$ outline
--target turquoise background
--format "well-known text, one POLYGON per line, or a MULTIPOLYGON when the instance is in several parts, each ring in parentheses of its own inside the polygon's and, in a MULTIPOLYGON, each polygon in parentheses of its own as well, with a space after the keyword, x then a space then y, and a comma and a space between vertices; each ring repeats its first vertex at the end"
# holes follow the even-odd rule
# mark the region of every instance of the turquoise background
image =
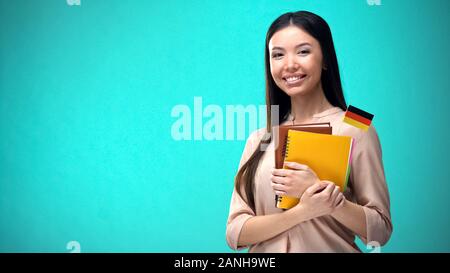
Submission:
POLYGON ((68 252, 65 245, 74 239, 80 243, 82 252, 230 252, 225 240, 225 229, 234 177, 245 141, 173 141, 170 128, 177 118, 170 117, 174 105, 185 104, 192 108, 194 96, 202 96, 203 105, 264 105, 264 39, 268 26, 278 16, 286 11, 309 10, 325 18, 332 28, 346 97, 349 103, 375 114, 374 123, 381 139, 386 173, 391 199, 394 233, 382 252, 450 252, 450 198, 449 137, 449 48, 450 2, 446 0, 423 1, 381 0, 381 6, 369 6, 366 0, 267 1, 167 1, 81 0, 81 6, 68 6, 65 0, 39 1, 12 1, 0 0, 0 252, 68 252))

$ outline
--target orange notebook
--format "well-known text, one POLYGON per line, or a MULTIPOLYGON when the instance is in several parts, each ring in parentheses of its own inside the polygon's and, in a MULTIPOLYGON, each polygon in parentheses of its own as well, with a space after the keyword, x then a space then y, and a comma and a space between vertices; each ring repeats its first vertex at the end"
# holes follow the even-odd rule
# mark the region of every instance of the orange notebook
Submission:
POLYGON ((284 159, 285 155, 286 141, 289 130, 294 130, 310 132, 325 134, 332 134, 332 128, 329 122, 323 123, 311 123, 307 124, 287 125, 282 125, 273 127, 274 139, 275 143, 277 144, 275 148, 275 168, 279 169, 283 168, 284 159))
MULTIPOLYGON (((332 128, 329 122, 325 122, 323 123, 316 123, 284 125, 276 126, 273 129, 274 136, 274 140, 276 144, 275 151, 275 168, 279 169, 283 168, 286 146, 286 141, 289 130, 294 130, 326 134, 332 135, 332 128)), ((279 208, 279 201, 281 200, 279 196, 275 194, 275 206, 279 208)), ((285 197, 285 200, 290 198, 289 197, 285 197)))
MULTIPOLYGON (((340 187, 341 191, 345 191, 350 171, 351 153, 353 145, 353 138, 346 136, 341 136, 313 133, 293 130, 289 130, 286 142, 286 148, 284 161, 296 162, 307 165, 314 171, 321 180, 328 180, 333 182, 340 187)), ((299 198, 287 196, 280 196, 277 201, 277 208, 290 209, 299 202, 299 198)))

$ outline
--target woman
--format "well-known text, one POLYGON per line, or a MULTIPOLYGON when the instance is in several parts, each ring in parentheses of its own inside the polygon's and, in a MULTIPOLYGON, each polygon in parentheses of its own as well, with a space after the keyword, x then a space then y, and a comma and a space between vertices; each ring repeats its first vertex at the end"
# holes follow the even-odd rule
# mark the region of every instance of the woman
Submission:
POLYGON ((367 132, 343 122, 344 113, 347 108, 342 89, 336 55, 329 26, 321 17, 306 11, 282 14, 272 24, 267 32, 265 54, 266 76, 267 127, 252 133, 248 139, 242 156, 231 201, 226 233, 227 242, 232 249, 250 248, 248 252, 361 252, 354 241, 355 235, 360 237, 364 243, 372 245, 384 245, 390 237, 392 230, 390 215, 390 201, 384 174, 380 143, 375 129, 371 126, 367 132), (271 134, 273 126, 278 124, 271 124, 271 105, 279 105, 280 124, 296 124, 322 122, 330 122, 333 129, 333 134, 353 137, 356 144, 354 148, 349 182, 346 191, 342 194, 337 186, 329 181, 320 181, 313 171, 308 166, 290 162, 285 163, 290 169, 274 169, 274 145, 271 134), (300 201, 296 206, 286 211, 276 208, 273 200, 275 194, 300 197, 300 201))

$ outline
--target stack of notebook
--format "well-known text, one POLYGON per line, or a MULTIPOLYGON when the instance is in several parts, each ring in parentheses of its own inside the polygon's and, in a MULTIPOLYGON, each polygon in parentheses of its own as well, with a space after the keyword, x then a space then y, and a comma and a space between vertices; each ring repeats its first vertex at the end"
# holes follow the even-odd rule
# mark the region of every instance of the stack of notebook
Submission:
MULTIPOLYGON (((295 162, 310 166, 321 180, 329 180, 340 186, 341 191, 345 191, 350 171, 351 154, 353 143, 353 138, 346 136, 340 136, 332 135, 332 128, 329 123, 312 123, 314 124, 292 125, 283 125, 274 128, 275 142, 277 145, 275 149, 275 168, 284 168, 284 161, 295 162)), ((275 199, 277 208, 287 209, 291 208, 299 202, 299 197, 283 196, 276 196, 275 199)))

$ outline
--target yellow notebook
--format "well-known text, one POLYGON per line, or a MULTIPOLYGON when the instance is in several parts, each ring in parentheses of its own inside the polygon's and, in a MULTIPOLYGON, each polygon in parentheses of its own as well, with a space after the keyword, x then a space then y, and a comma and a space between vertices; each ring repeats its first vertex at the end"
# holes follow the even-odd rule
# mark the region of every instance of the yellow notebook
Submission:
MULTIPOLYGON (((353 138, 346 136, 340 136, 299 131, 293 130, 289 130, 286 145, 285 161, 295 162, 307 165, 314 171, 321 180, 328 180, 333 182, 340 187, 341 191, 345 191, 350 171, 351 154, 353 143, 353 138)), ((299 202, 299 198, 287 196, 280 196, 277 203, 278 208, 288 209, 293 207, 299 202)))

